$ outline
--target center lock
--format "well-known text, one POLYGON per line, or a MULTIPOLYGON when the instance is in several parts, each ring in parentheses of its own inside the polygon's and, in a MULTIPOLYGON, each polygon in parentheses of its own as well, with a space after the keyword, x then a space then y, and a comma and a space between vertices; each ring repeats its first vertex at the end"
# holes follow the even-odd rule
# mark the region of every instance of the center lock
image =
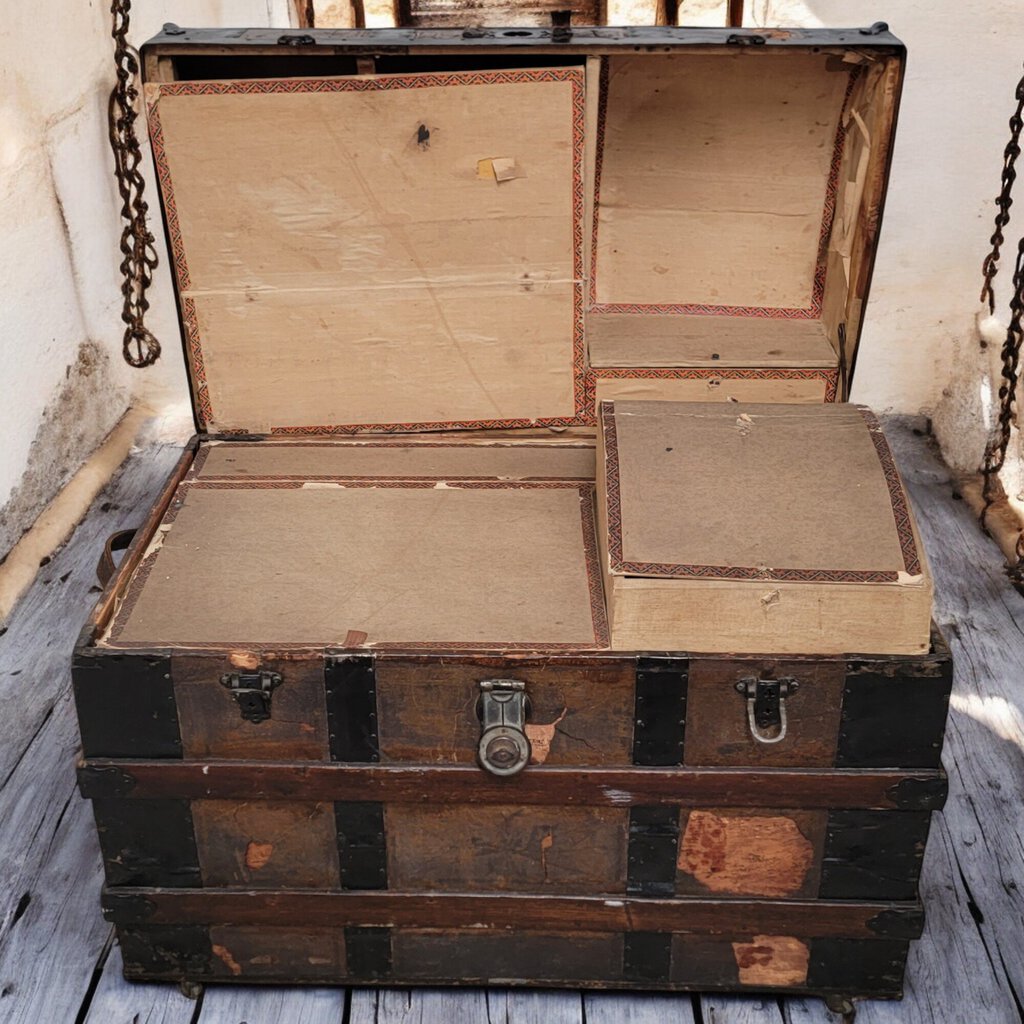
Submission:
POLYGON ((478 747, 478 759, 484 769, 497 776, 512 776, 523 770, 531 757, 531 746, 525 731, 525 721, 529 713, 529 703, 525 690, 525 682, 512 679, 481 680, 479 687, 481 694, 478 704, 478 715, 481 721, 481 735, 478 747))

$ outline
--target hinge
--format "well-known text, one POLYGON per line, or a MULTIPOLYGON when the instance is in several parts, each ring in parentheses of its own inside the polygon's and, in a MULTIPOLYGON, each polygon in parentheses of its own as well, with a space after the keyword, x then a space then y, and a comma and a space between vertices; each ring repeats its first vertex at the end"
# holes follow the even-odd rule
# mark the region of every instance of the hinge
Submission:
POLYGON ((765 36, 754 33, 748 34, 734 33, 729 35, 726 41, 726 45, 733 46, 758 46, 765 45, 767 41, 765 36))
POLYGON ((273 690, 283 682, 280 673, 266 671, 248 673, 237 672, 222 675, 220 683, 231 692, 239 706, 242 719, 254 723, 259 723, 271 718, 271 700, 273 690))

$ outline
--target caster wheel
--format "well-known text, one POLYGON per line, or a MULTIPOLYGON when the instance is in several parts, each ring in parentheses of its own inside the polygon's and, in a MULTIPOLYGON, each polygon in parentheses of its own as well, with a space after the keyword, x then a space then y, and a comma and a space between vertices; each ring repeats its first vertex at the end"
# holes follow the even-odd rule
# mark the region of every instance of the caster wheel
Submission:
POLYGON ((198 1000, 204 991, 204 985, 198 982, 187 980, 183 980, 179 982, 178 988, 182 995, 191 1000, 198 1000))
POLYGON ((840 1015, 843 1019, 843 1024, 853 1024, 856 1014, 856 1008, 852 999, 847 997, 833 995, 825 998, 825 1004, 828 1010, 835 1014, 840 1015))

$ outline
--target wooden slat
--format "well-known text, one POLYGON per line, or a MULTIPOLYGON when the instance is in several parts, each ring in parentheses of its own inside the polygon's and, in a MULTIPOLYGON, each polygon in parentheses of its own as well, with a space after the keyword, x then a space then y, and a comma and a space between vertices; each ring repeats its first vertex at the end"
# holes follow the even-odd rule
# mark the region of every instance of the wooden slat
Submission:
POLYGON ((627 995, 608 993, 584 993, 585 1019, 588 1024, 695 1024, 692 999, 689 995, 670 996, 633 994, 627 995))
POLYGON ((742 769, 531 769, 512 779, 497 779, 478 768, 466 766, 432 767, 223 761, 186 762, 167 759, 163 761, 88 761, 79 770, 82 793, 88 797, 122 796, 130 799, 201 798, 250 800, 369 801, 422 804, 523 804, 564 806, 699 805, 723 807, 848 808, 892 809, 906 806, 905 793, 915 808, 941 806, 943 774, 932 770, 913 773, 895 770, 770 770, 755 772, 742 769))
MULTIPOLYGON (((784 1020, 782 1007, 777 999, 737 995, 708 994, 699 996, 702 1017, 706 1021, 722 1022, 722 1024, 783 1024, 784 1020)), ((807 1002, 820 1008, 822 1023, 830 1018, 822 1003, 816 999, 807 1002)))
POLYGON ((10 773, 57 702, 66 694, 72 646, 97 599, 96 560, 108 535, 118 530, 138 526, 182 450, 172 446, 147 447, 145 456, 129 460, 100 495, 69 541, 41 570, 36 581, 13 610, 7 622, 7 631, 0 645, 0 703, 3 707, 3 740, 0 744, 0 779, 10 773))
POLYGON ((498 1002, 502 995, 479 989, 449 991, 435 990, 356 989, 352 994, 348 1024, 452 1024, 479 1024, 483 1022, 504 1023, 500 1015, 491 1015, 491 1000, 498 1002))
POLYGON ((115 944, 103 965, 102 973, 82 1024, 128 1024, 134 1020, 148 1024, 191 1024, 196 1010, 196 1002, 182 994, 175 985, 142 986, 128 982, 122 975, 123 963, 119 947, 115 944))
POLYGON ((604 897, 483 894, 464 895, 410 894, 381 891, 341 893, 321 890, 305 890, 139 889, 123 887, 104 890, 103 905, 108 919, 123 925, 193 924, 267 925, 299 921, 309 927, 505 928, 558 930, 568 922, 580 930, 621 932, 630 931, 669 932, 680 934, 790 934, 806 938, 914 938, 922 927, 921 907, 915 903, 876 903, 844 901, 703 899, 609 899, 604 897))
POLYGON ((334 988, 265 988, 233 986, 221 987, 210 986, 204 993, 198 1024, 261 1024, 273 1022, 288 1022, 292 1024, 337 1024, 344 1019, 345 990, 334 988))
POLYGON ((11 616, 0 646, 0 895, 0 1016, 6 1024, 36 1024, 40 1021, 74 1021, 89 990, 97 966, 103 963, 111 931, 98 914, 97 897, 101 876, 95 828, 89 806, 77 798, 69 771, 79 739, 70 692, 70 660, 74 641, 97 596, 94 565, 108 534, 134 524, 156 496, 181 449, 161 446, 129 460, 97 498, 83 523, 41 572, 11 616))

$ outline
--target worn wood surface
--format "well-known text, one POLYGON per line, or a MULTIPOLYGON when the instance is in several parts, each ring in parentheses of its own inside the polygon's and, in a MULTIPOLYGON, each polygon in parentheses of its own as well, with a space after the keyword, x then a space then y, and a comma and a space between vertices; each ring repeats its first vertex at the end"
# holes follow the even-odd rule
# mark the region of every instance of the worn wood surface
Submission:
POLYGON ((798 765, 828 766, 834 764, 843 692, 845 665, 840 662, 769 661, 762 664, 695 658, 691 663, 687 699, 687 724, 685 760, 688 765, 746 765, 779 767, 798 765), (785 700, 789 719, 786 738, 775 745, 760 745, 752 739, 747 720, 746 701, 734 688, 739 679, 748 677, 797 678, 800 689, 785 700))
MULTIPOLYGON (((99 855, 88 805, 74 794, 74 755, 77 742, 67 668, 75 635, 90 611, 96 554, 108 532, 133 524, 174 463, 173 450, 152 448, 132 459, 15 611, 7 634, 0 643, 0 1021, 99 1024, 343 1024, 583 1024, 841 1024, 817 999, 711 996, 703 997, 425 990, 209 989, 199 1002, 184 999, 173 986, 127 984, 120 977, 120 957, 98 912, 99 855)), ((1024 800, 1024 693, 1019 684, 1024 603, 1004 579, 997 547, 980 534, 965 504, 951 500, 948 474, 924 440, 897 422, 886 425, 915 505, 936 578, 937 618, 952 643, 957 671, 944 761, 951 778, 951 800, 934 821, 921 884, 928 917, 924 937, 911 948, 904 1001, 860 1004, 860 1024, 1021 1024, 1016 994, 1024 993, 1024 960, 1019 955, 1024 903, 1024 800)))
POLYGON ((511 781, 482 775, 478 768, 331 764, 294 765, 258 761, 195 762, 90 759, 79 771, 83 793, 91 798, 126 797, 134 800, 171 799, 314 800, 374 800, 397 804, 428 804, 597 806, 664 805, 748 807, 754 792, 763 806, 802 808, 850 808, 905 809, 941 807, 945 782, 940 771, 779 769, 759 771, 736 769, 532 769, 511 781))
MULTIPOLYGON (((632 659, 609 659, 586 665, 550 665, 525 663, 516 666, 515 676, 527 682, 532 711, 526 729, 532 745, 532 763, 553 765, 628 764, 631 759, 635 663, 632 659)), ((436 662, 418 662, 382 657, 376 667, 381 755, 384 761, 428 762, 475 762, 480 732, 478 713, 480 666, 471 662, 446 665, 444 675, 439 679, 436 662)))

